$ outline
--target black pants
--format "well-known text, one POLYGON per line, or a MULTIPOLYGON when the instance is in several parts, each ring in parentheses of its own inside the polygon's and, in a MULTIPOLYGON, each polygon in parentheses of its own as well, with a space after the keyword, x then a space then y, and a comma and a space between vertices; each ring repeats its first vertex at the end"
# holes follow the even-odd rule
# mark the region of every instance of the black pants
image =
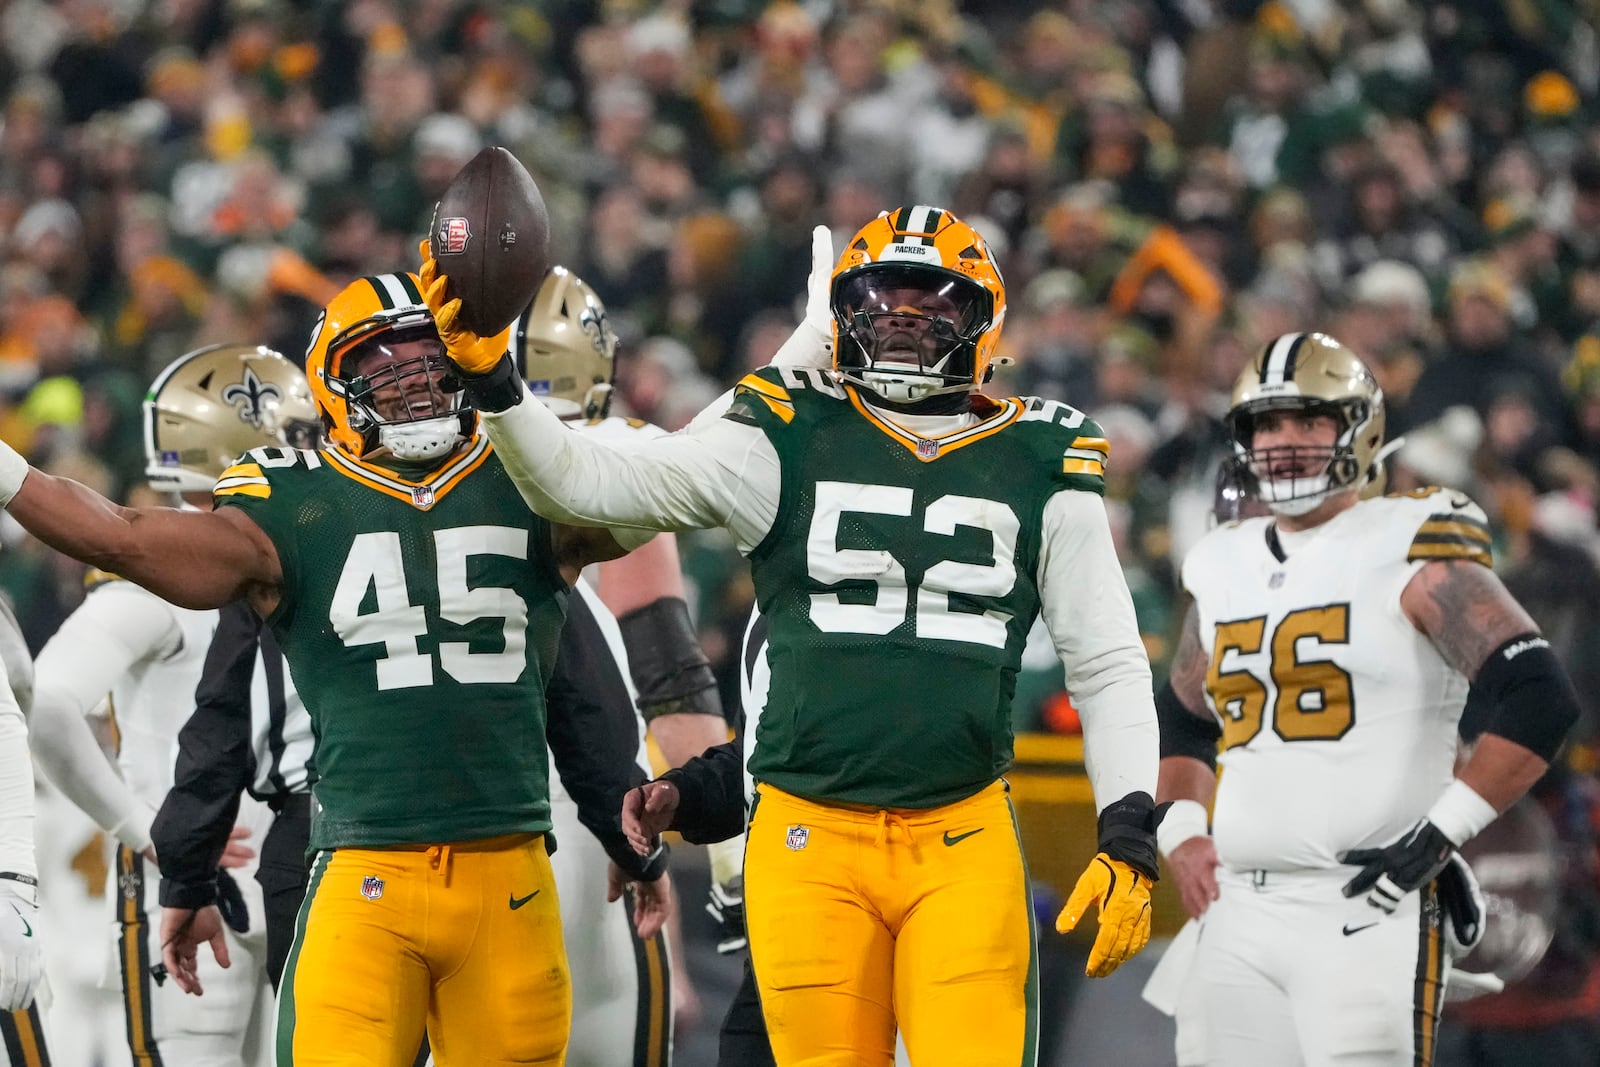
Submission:
POLYGON ((309 811, 301 812, 296 805, 279 810, 264 838, 256 878, 263 890, 267 936, 267 971, 275 991, 278 987, 293 940, 297 918, 308 886, 309 870, 306 860, 310 827, 309 811))
POLYGON ((777 1067, 767 1033, 752 965, 747 953, 744 962, 743 979, 731 1002, 720 1033, 718 1067, 777 1067))

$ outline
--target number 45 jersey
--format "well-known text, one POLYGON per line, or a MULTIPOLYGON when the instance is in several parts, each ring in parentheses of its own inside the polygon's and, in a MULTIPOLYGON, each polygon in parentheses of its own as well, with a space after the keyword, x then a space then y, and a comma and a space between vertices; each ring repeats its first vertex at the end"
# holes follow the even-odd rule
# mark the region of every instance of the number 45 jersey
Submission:
POLYGON ((1334 868, 1342 851, 1391 842, 1416 822, 1451 779, 1468 680, 1449 665, 1400 608, 1401 591, 1428 561, 1454 558, 1488 566, 1490 538, 1482 511, 1459 492, 1431 490, 1364 500, 1310 532, 1280 533, 1270 518, 1251 519, 1216 528, 1193 548, 1182 566, 1183 584, 1195 598, 1201 642, 1210 659, 1205 687, 1208 705, 1223 727, 1213 831, 1220 859, 1230 870, 1334 868))
POLYGON ((216 504, 239 507, 269 534, 284 570, 281 603, 269 620, 312 720, 319 777, 311 844, 316 849, 452 842, 550 829, 544 695, 565 614, 567 587, 552 559, 550 525, 527 509, 482 434, 448 461, 414 480, 335 450, 254 449, 218 479, 216 504))
POLYGON ((781 475, 778 509, 767 536, 749 553, 759 610, 768 623, 771 682, 749 769, 755 778, 802 797, 875 807, 930 808, 970 797, 1002 775, 1012 760, 1011 705, 1022 647, 1041 606, 1038 582, 1045 503, 1064 488, 1101 494, 1107 447, 1098 426, 1067 405, 1030 399, 983 400, 979 418, 948 434, 924 439, 879 417, 855 390, 818 371, 766 368, 741 380, 727 417, 761 428, 777 453, 781 475))

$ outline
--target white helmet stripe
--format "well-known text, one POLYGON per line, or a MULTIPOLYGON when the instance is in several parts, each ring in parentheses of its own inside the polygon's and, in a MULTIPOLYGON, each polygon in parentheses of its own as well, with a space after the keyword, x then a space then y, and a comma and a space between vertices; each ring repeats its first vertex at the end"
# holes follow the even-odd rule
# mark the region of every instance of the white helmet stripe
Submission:
POLYGON ((1260 376, 1261 383, 1267 385, 1282 385, 1292 380, 1294 371, 1294 353, 1306 336, 1303 332, 1282 335, 1273 343, 1263 364, 1260 376))
POLYGON ((412 306, 414 302, 401 284, 400 280, 395 274, 384 274, 376 276, 375 280, 383 286, 389 297, 392 307, 397 308, 412 306))

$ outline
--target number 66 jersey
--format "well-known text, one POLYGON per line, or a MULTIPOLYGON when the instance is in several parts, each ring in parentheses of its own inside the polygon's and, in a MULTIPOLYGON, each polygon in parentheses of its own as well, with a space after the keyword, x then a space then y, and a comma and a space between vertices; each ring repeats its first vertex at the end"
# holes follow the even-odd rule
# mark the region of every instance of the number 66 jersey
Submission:
POLYGON ((1222 725, 1220 774, 1213 815, 1213 834, 1221 863, 1234 871, 1336 868, 1341 852, 1393 841, 1418 820, 1451 779, 1468 679, 1449 665, 1402 611, 1400 592, 1430 559, 1459 559, 1489 565, 1489 535, 1482 510, 1458 492, 1431 490, 1364 500, 1311 531, 1283 533, 1271 518, 1253 518, 1214 529, 1192 549, 1182 568, 1183 583, 1195 599, 1201 642, 1210 659, 1205 685, 1207 703, 1222 725))

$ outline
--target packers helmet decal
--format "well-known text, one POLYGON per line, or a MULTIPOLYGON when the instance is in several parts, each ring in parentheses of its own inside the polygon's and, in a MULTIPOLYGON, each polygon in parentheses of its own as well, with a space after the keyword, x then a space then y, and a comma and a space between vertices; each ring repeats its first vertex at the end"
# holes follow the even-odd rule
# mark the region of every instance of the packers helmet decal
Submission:
POLYGON ((1242 487, 1276 513, 1305 514, 1330 496, 1353 488, 1369 496, 1381 492, 1384 481, 1382 461, 1386 454, 1384 396, 1370 370, 1356 354, 1328 334, 1294 333, 1275 338, 1256 353, 1236 379, 1225 423, 1233 450, 1232 475, 1242 487), (1259 449, 1253 443, 1256 420, 1262 414, 1280 410, 1330 415, 1339 427, 1332 447, 1319 449, 1290 446, 1259 449), (1315 467, 1315 473, 1274 477, 1274 471, 1286 467, 1315 467))
POLYGON ((617 339, 602 301, 592 287, 564 267, 552 266, 530 304, 511 330, 511 354, 530 391, 561 417, 592 420, 606 417, 612 392, 617 339))
POLYGON ((835 266, 829 294, 834 323, 835 369, 843 379, 893 402, 913 402, 937 395, 972 391, 988 378, 1003 324, 1006 306, 1004 279, 987 245, 973 228, 943 208, 917 205, 885 212, 862 228, 847 245, 835 266))
POLYGON ((320 438, 319 417, 306 376, 283 355, 262 346, 229 344, 206 347, 186 354, 165 368, 152 384, 142 405, 148 481, 157 489, 179 492, 210 491, 218 478, 242 453, 259 446, 315 448, 320 438))
POLYGON ((360 278, 346 286, 328 304, 314 326, 306 358, 306 371, 330 444, 359 459, 382 447, 401 460, 429 460, 444 456, 476 432, 476 414, 471 409, 440 344, 435 352, 401 362, 391 362, 365 377, 357 372, 357 358, 405 341, 439 339, 431 313, 423 302, 416 275, 395 273, 360 278))

